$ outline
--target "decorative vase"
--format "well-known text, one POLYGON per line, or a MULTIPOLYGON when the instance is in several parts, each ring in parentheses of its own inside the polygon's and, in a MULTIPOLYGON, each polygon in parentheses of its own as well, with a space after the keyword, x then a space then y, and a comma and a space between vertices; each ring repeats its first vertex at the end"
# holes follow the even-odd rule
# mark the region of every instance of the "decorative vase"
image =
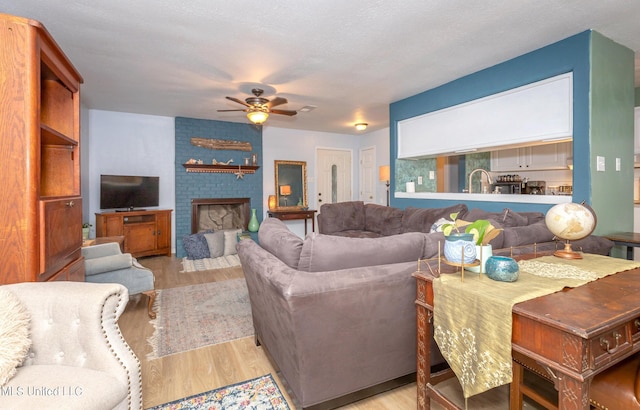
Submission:
POLYGON ((469 264, 474 262, 476 258, 476 246, 471 233, 452 233, 445 237, 444 252, 445 258, 450 262, 462 264, 461 263, 469 264), (464 253, 464 261, 461 259, 464 253))
POLYGON ((491 256, 486 263, 486 273, 488 277, 497 281, 510 282, 517 281, 519 274, 519 265, 513 258, 502 256, 491 256))
POLYGON ((82 236, 83 240, 85 240, 89 239, 90 228, 84 228, 83 226, 82 231, 82 236))
POLYGON ((259 223, 256 214, 256 209, 251 209, 252 214, 250 220, 248 224, 248 230, 251 232, 257 232, 259 228, 259 223))
POLYGON ((492 256, 492 245, 485 245, 481 246, 476 244, 476 258, 480 260, 480 265, 471 267, 465 267, 466 270, 477 273, 480 272, 486 273, 486 263, 488 258, 492 256), (482 266, 482 271, 479 270, 482 266))

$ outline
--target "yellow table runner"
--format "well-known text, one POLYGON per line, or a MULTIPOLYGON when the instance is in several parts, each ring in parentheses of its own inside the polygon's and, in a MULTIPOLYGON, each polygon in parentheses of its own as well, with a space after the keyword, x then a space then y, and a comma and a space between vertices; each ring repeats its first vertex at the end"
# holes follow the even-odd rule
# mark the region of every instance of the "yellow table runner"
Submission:
POLYGON ((455 274, 443 274, 433 281, 434 293, 434 337, 443 355, 456 375, 462 387, 465 398, 511 382, 512 378, 511 340, 512 330, 512 309, 514 304, 558 291, 566 287, 576 287, 596 279, 618 272, 640 267, 640 263, 601 255, 583 254, 583 259, 567 260, 551 256, 520 262, 520 271, 518 280, 514 282, 498 282, 466 271, 463 282, 459 272, 455 274))

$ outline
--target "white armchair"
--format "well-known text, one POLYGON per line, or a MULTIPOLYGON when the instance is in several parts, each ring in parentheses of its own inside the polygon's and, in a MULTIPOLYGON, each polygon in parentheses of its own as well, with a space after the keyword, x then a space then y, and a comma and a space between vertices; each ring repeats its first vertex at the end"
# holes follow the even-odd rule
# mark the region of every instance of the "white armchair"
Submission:
POLYGON ((142 409, 141 374, 139 360, 124 339, 117 323, 128 302, 128 291, 124 286, 117 284, 94 284, 78 282, 50 282, 40 283, 29 282, 1 286, 14 294, 30 313, 29 328, 31 347, 23 364, 17 368, 17 372, 2 389, 0 407, 10 409, 142 409))
POLYGON ((154 282, 155 278, 152 271, 139 264, 135 258, 129 253, 121 253, 120 246, 116 243, 106 243, 82 248, 82 253, 85 258, 85 281, 95 283, 119 283, 124 285, 128 290, 130 295, 142 293, 148 296, 148 314, 153 320, 156 316, 152 309, 156 294, 154 282))

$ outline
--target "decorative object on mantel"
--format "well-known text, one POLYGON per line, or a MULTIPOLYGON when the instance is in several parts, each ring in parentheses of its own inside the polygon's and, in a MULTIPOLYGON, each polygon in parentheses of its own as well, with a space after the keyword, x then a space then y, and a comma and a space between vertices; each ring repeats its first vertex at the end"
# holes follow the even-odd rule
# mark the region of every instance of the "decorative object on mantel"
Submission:
POLYGON ((256 153, 252 153, 251 158, 252 165, 256 166, 258 162, 258 157, 256 153))
POLYGON ((236 174, 240 168, 243 174, 254 174, 257 169, 259 169, 259 166, 221 165, 219 164, 213 165, 197 163, 186 163, 182 165, 186 168, 186 172, 201 173, 227 173, 236 174))
POLYGON ((241 166, 238 166, 238 171, 234 173, 236 175, 236 179, 243 179, 244 175, 245 175, 241 168, 241 166))
POLYGON ((212 165, 230 165, 233 161, 234 163, 233 159, 229 159, 228 161, 224 162, 220 162, 213 158, 212 161, 212 165))
POLYGON ((213 150, 229 150, 248 151, 252 151, 252 147, 251 143, 247 142, 230 140, 212 139, 201 138, 197 137, 191 137, 191 143, 192 145, 213 150))
POLYGON ((195 160, 197 159, 190 158, 185 164, 187 164, 194 165, 192 164, 202 165, 203 163, 204 162, 200 159, 195 160))
POLYGON ((575 203, 565 203, 556 205, 549 209, 545 217, 545 223, 548 228, 556 237, 565 240, 565 246, 563 250, 555 251, 554 256, 566 259, 582 259, 582 254, 572 250, 570 241, 584 238, 590 235, 594 230, 597 223, 597 219, 594 210, 583 202, 581 204, 575 203))

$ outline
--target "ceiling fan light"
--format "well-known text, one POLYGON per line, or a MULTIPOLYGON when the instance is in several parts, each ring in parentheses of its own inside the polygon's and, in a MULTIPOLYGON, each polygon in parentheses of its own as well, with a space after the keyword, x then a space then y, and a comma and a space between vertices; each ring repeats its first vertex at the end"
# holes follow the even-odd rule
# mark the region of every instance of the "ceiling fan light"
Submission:
POLYGON ((251 110, 247 112, 247 118, 253 123, 257 125, 264 123, 267 119, 269 115, 266 111, 255 109, 256 110, 251 110))
POLYGON ((355 126, 356 130, 360 131, 364 131, 367 128, 368 124, 366 123, 356 123, 355 126))

